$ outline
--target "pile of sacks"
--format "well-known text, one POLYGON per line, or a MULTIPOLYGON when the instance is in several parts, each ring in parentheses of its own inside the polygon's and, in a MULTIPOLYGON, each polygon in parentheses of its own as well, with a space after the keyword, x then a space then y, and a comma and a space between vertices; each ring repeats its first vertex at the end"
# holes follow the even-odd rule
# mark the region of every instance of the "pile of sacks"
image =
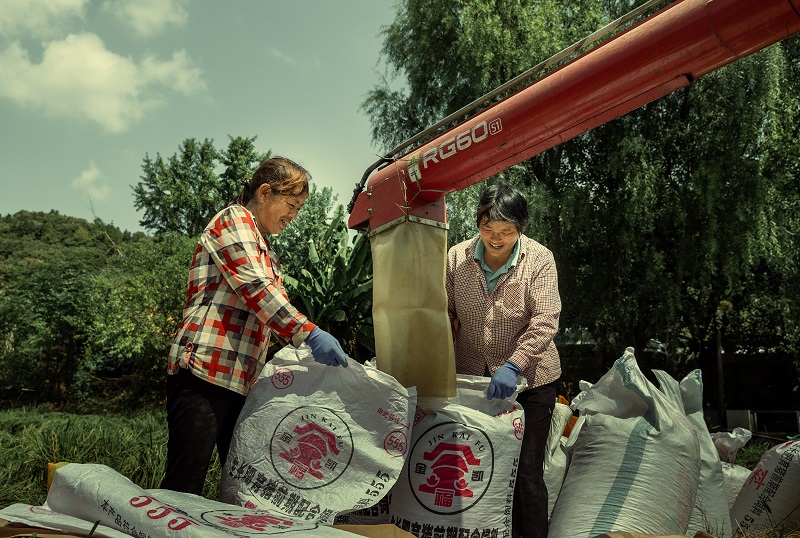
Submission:
POLYGON ((660 387, 651 384, 638 368, 632 348, 628 348, 606 375, 593 385, 581 381, 582 392, 569 404, 556 403, 546 454, 545 475, 549 495, 550 537, 591 537, 614 530, 660 535, 694 535, 706 532, 718 538, 740 536, 774 527, 790 530, 800 527, 800 488, 796 487, 800 473, 800 441, 788 441, 767 451, 753 472, 734 463, 736 451, 750 439, 750 432, 742 429, 710 435, 703 418, 701 371, 696 369, 679 382, 663 371, 653 370, 660 387))
MULTIPOLYGON (((348 536, 347 525, 382 525, 401 534, 417 536, 511 536, 511 508, 525 415, 514 399, 488 401, 485 396, 489 378, 458 375, 454 398, 417 398, 415 388, 406 388, 371 364, 332 369, 316 363, 308 350, 286 347, 269 362, 246 399, 223 470, 219 501, 162 490, 143 490, 104 465, 70 464, 56 470, 45 507, 14 505, 0 511, 0 518, 52 529, 82 530, 98 521, 97 536, 167 536, 179 531, 182 536, 242 536, 303 532, 302 536, 348 536)), ((547 443, 544 478, 549 492, 550 538, 588 538, 619 533, 654 536, 680 535, 726 537, 780 524, 785 530, 800 526, 800 488, 789 486, 798 482, 800 441, 789 441, 768 451, 752 472, 734 463, 736 451, 751 438, 746 429, 710 436, 702 416, 702 379, 698 369, 679 382, 662 371, 654 371, 659 387, 654 386, 640 371, 631 347, 596 384, 581 383, 582 391, 568 406, 565 399, 556 404, 547 443)), ((522 377, 516 391, 526 388, 522 377)))
POLYGON ((286 346, 267 364, 251 390, 236 425, 228 457, 223 467, 218 501, 165 490, 144 490, 106 466, 71 463, 56 469, 45 506, 16 505, 0 511, 0 518, 43 528, 84 531, 98 521, 94 536, 246 536, 297 532, 299 536, 347 536, 353 525, 387 525, 379 536, 510 536, 512 499, 524 424, 523 412, 513 399, 488 401, 485 396, 489 378, 459 375, 455 398, 417 398, 416 389, 402 387, 395 379, 372 366, 351 362, 349 367, 332 369, 316 362, 305 345, 298 349, 286 346))

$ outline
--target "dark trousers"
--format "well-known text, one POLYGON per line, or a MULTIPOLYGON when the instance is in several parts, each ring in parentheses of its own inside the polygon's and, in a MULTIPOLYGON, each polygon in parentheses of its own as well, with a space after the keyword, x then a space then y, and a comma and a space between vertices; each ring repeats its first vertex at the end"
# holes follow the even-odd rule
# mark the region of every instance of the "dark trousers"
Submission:
POLYGON ((220 461, 223 465, 229 450, 235 424, 245 401, 245 397, 231 390, 217 386, 198 377, 182 367, 178 374, 167 376, 167 404, 168 440, 166 473, 160 488, 201 495, 206 476, 212 460, 214 446, 217 446, 220 461))
POLYGON ((517 401, 524 410, 525 424, 513 501, 512 522, 513 535, 528 538, 546 538, 548 531, 548 495, 544 479, 544 456, 556 398, 556 381, 524 391, 518 395, 517 401))

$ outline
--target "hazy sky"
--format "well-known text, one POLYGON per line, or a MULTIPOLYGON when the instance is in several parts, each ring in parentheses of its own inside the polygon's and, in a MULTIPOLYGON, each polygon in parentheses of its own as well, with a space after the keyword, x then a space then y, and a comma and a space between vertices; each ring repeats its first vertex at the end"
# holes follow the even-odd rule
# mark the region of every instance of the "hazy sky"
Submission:
POLYGON ((0 216, 23 210, 50 211, 91 220, 96 216, 123 229, 138 231, 142 214, 134 210, 131 186, 140 181, 144 155, 171 157, 186 138, 211 139, 219 150, 228 147, 229 136, 257 136, 256 149, 290 157, 309 169, 318 187, 330 186, 345 206, 365 169, 378 158, 370 139, 370 122, 359 109, 366 92, 376 84, 384 68, 377 63, 382 42, 380 29, 394 20, 394 0, 0 0, 0 153, 1 167, 0 216))

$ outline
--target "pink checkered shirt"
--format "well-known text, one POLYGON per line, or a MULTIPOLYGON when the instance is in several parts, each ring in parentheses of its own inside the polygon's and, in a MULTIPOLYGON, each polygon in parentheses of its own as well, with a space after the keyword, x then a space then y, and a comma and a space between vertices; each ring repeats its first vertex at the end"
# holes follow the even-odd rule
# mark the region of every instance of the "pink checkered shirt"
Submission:
POLYGON ((200 237, 190 268, 186 306, 169 354, 168 374, 176 374, 182 366, 203 379, 245 395, 264 366, 271 331, 298 347, 316 326, 291 305, 283 287, 279 262, 269 243, 257 230, 252 213, 239 204, 224 208, 213 218, 200 237))
POLYGON ((487 368, 492 373, 508 359, 521 368, 530 389, 557 380, 561 373, 560 358, 553 340, 558 328, 561 305, 556 267, 552 253, 536 241, 521 234, 519 260, 507 273, 501 276, 493 292, 488 294, 483 270, 474 255, 479 236, 456 245, 449 250, 446 273, 446 285, 450 320, 458 318, 460 325, 454 340, 457 373, 482 376, 487 368))

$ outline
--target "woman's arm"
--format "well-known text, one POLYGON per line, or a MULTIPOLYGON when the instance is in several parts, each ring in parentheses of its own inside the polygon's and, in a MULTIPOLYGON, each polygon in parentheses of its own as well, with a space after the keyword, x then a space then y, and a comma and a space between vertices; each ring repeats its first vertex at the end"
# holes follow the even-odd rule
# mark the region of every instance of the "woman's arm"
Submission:
MULTIPOLYGON (((259 319, 283 339, 292 341, 295 346, 301 345, 316 326, 303 314, 296 310, 283 294, 274 278, 265 273, 262 264, 256 228, 251 216, 244 209, 231 206, 218 214, 216 220, 207 227, 200 239, 200 243, 207 251, 227 282, 235 293, 259 319)), ((267 254, 266 263, 272 263, 267 254)))
POLYGON ((547 349, 558 330, 561 307, 561 302, 558 287, 558 277, 554 259, 551 251, 545 251, 540 257, 531 276, 532 280, 526 300, 531 311, 531 316, 527 327, 518 340, 516 349, 509 359, 524 371, 533 363, 538 362, 543 352, 547 349))

